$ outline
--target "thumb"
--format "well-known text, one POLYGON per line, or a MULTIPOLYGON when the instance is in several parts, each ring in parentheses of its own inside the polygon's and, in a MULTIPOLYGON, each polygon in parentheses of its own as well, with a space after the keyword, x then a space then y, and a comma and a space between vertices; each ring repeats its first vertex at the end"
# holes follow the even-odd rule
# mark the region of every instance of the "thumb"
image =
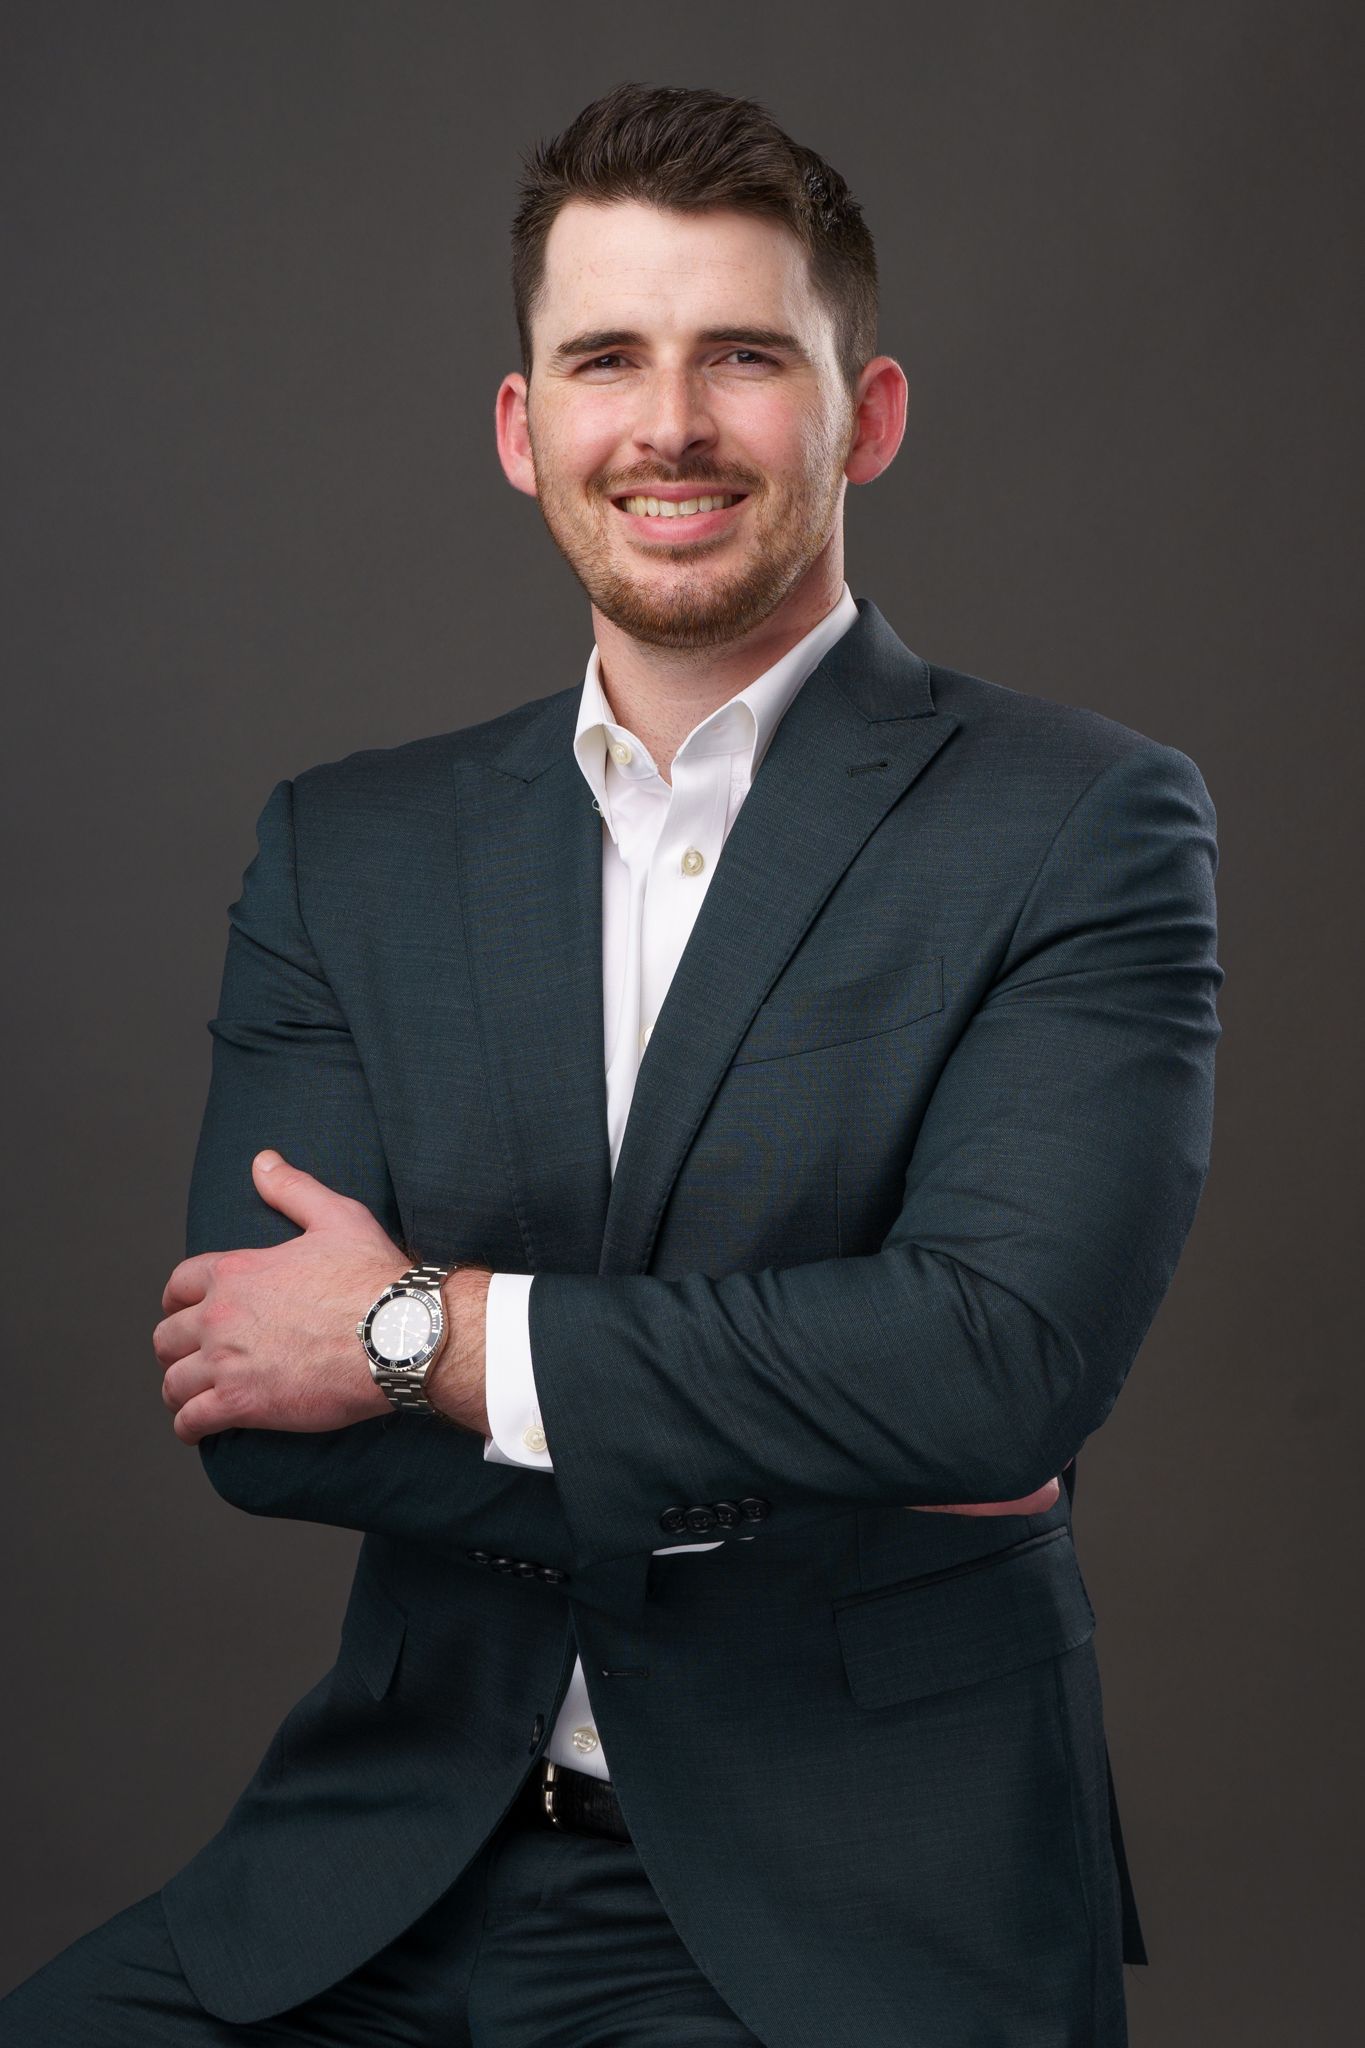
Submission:
POLYGON ((303 1170, 292 1166, 277 1151, 266 1149, 256 1155, 252 1163, 253 1180, 257 1191, 268 1204, 305 1229, 316 1227, 335 1217, 337 1207, 345 1198, 303 1170))

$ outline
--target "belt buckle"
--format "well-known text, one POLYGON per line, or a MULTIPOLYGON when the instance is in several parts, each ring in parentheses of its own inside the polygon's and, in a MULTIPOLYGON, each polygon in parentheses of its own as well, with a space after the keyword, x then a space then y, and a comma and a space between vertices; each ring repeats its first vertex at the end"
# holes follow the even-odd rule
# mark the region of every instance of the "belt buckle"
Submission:
POLYGON ((555 1790, 560 1775, 558 1766, 551 1759, 543 1759, 543 1772, 541 1782, 541 1794, 544 1811, 552 1826, 566 1832, 565 1825, 558 1817, 555 1810, 555 1790))

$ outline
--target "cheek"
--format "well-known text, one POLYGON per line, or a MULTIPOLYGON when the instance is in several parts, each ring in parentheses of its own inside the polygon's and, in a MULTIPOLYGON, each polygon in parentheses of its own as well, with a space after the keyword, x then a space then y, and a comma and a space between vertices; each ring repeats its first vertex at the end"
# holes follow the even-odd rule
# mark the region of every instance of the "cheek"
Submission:
POLYGON ((586 390, 572 407, 566 409, 558 444, 574 474, 589 479, 616 471, 624 461, 639 460, 632 441, 636 423, 634 412, 616 392, 586 390))
POLYGON ((610 469, 619 438, 596 408, 590 412, 576 407, 571 411, 546 406, 536 419, 532 447, 540 489, 551 494, 576 495, 610 469))
POLYGON ((739 463, 748 463, 780 489, 784 483, 804 490, 815 480, 824 478, 838 461, 840 446, 838 427, 822 413, 793 408, 775 398, 770 403, 752 403, 735 423, 730 445, 739 463))

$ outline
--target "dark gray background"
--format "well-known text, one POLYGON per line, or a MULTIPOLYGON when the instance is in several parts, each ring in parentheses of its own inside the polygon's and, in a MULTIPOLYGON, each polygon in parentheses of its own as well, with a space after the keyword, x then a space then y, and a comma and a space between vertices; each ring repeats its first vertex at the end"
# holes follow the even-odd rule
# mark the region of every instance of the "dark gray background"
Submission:
POLYGON ((261 803, 277 778, 354 749, 463 725, 580 679, 591 641, 586 600, 494 456, 492 396, 516 358, 506 259, 519 153, 624 77, 749 93, 841 169, 864 204, 884 275, 881 341, 911 380, 909 433, 892 470, 848 499, 848 578, 920 653, 1028 691, 1096 708, 1192 754, 1219 806, 1224 997, 1215 1165, 1181 1271, 1115 1413, 1081 1458, 1076 1532, 1095 1605, 1114 1765, 1153 1967, 1129 1973, 1134 2048, 1346 2042, 1359 2018, 1349 1935, 1359 1927, 1358 1457, 1358 818, 1360 195, 1358 10, 1346 6, 1031 4, 472 8, 426 4, 9 4, 3 10, 5 579, 9 1038, 4 1313, 8 1347, 3 1984, 164 1879, 211 1834, 284 1711, 331 1661, 356 1538, 235 1514, 172 1433, 148 1339, 180 1240, 226 925, 261 803))

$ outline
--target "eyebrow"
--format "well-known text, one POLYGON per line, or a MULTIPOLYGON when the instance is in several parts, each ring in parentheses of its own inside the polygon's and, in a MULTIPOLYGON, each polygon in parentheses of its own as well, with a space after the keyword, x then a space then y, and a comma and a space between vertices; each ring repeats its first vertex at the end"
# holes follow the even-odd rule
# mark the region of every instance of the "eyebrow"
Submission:
MULTIPOLYGON (((784 331, 765 327, 713 327, 701 331, 696 338, 700 343, 709 345, 725 341, 742 346, 781 351, 804 363, 811 361, 808 352, 796 336, 784 331)), ((645 335, 633 330, 604 329, 586 331, 559 344, 552 353, 551 362, 561 364, 582 356, 591 355, 622 347, 642 347, 648 345, 645 335)))

